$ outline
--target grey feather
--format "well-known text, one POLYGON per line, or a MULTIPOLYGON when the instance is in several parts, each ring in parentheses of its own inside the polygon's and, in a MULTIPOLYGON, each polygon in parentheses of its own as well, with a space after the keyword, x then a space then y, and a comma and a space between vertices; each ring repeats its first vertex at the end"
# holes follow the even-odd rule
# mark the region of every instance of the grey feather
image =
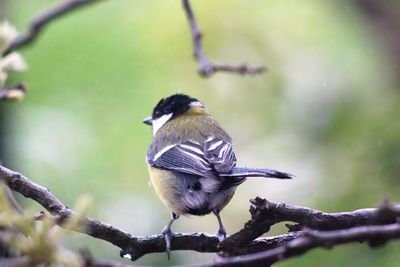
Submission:
POLYGON ((213 167, 211 163, 204 157, 203 152, 203 147, 198 144, 191 142, 186 143, 174 145, 162 150, 158 153, 152 158, 148 159, 148 163, 153 166, 160 168, 177 171, 189 174, 191 174, 203 177, 210 177, 217 178, 218 176, 215 172, 213 167))

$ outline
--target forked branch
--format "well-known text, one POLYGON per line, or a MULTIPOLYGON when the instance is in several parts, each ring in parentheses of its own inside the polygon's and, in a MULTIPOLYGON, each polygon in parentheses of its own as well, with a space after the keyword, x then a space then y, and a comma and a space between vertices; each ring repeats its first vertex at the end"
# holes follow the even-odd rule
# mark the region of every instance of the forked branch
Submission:
POLYGON ((191 7, 189 0, 182 0, 184 10, 186 14, 190 28, 192 37, 193 47, 193 54, 194 58, 198 61, 198 71, 201 76, 206 77, 210 77, 215 73, 220 71, 236 73, 244 75, 256 75, 265 72, 266 68, 263 66, 251 66, 247 64, 232 65, 226 64, 219 64, 211 62, 204 53, 202 43, 202 33, 198 25, 191 7))

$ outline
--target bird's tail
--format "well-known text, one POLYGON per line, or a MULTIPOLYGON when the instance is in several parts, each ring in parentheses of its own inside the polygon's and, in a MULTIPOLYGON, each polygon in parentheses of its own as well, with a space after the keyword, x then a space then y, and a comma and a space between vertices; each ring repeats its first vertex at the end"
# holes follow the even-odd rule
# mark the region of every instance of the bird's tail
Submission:
POLYGON ((279 171, 277 170, 265 168, 259 168, 237 167, 233 167, 231 171, 229 173, 219 174, 220 176, 229 177, 244 177, 242 178, 251 177, 265 177, 283 179, 290 179, 294 178, 294 175, 284 172, 279 171))

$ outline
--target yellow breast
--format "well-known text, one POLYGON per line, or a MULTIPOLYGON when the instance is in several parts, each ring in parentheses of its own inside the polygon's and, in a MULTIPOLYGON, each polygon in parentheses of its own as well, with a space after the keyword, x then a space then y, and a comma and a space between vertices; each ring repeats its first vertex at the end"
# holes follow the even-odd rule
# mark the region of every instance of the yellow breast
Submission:
POLYGON ((180 191, 179 184, 177 183, 177 179, 172 171, 158 169, 148 165, 148 169, 151 182, 153 187, 163 204, 174 213, 179 214, 184 213, 184 204, 180 199, 181 192, 180 191))

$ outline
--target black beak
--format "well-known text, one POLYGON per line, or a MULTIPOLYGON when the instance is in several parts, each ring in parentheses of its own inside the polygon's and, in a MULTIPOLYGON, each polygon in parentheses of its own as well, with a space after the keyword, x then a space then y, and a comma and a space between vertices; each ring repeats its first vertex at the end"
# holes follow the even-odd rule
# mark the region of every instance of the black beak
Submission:
POLYGON ((152 117, 147 117, 149 118, 145 118, 143 121, 143 123, 148 125, 152 126, 152 117))

